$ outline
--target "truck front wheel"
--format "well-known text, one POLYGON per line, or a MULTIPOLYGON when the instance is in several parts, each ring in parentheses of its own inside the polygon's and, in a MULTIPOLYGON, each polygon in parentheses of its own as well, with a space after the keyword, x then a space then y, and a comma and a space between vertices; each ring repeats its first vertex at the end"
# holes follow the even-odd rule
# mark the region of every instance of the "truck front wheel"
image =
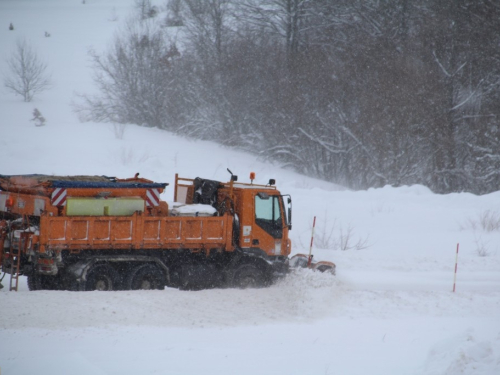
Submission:
POLYGON ((242 289, 253 288, 261 288, 267 285, 265 275, 263 271, 252 264, 246 264, 239 267, 236 271, 234 275, 234 286, 242 289))

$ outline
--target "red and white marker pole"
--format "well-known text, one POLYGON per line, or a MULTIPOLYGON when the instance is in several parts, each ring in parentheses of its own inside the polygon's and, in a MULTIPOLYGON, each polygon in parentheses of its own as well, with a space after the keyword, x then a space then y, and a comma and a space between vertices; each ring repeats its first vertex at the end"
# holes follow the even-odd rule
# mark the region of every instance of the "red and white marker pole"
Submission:
POLYGON ((314 235, 315 226, 316 220, 316 216, 314 216, 312 231, 310 247, 308 261, 307 265, 309 269, 310 265, 311 267, 312 259, 312 251, 314 235))
POLYGON ((456 279, 458 263, 458 256, 459 248, 459 244, 457 243, 456 253, 455 270, 454 275, 453 292, 455 292, 456 288, 456 279))

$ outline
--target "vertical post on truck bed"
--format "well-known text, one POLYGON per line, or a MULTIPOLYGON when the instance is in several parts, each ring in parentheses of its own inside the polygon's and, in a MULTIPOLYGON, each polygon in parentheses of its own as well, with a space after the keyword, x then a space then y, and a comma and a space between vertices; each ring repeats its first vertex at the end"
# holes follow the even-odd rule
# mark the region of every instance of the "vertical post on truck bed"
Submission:
POLYGON ((174 195, 174 202, 177 202, 177 198, 178 182, 178 173, 175 174, 175 178, 174 195))

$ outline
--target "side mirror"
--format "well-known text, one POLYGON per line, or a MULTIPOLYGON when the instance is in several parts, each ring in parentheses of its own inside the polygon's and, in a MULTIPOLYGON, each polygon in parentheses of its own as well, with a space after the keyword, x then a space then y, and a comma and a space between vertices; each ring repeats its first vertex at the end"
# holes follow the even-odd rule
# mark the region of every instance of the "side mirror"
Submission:
MULTIPOLYGON (((290 206, 288 209, 288 218, 289 222, 288 225, 288 229, 291 230, 292 228, 292 210, 290 206)), ((289 199, 290 201, 290 198, 289 199)))

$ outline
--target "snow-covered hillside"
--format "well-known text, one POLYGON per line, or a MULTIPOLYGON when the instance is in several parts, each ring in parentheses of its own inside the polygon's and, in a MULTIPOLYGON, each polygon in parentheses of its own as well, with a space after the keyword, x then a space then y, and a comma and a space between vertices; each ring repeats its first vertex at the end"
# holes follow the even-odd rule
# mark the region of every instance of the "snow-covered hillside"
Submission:
MULTIPOLYGON (((2 375, 33 374, 387 374, 474 374, 489 375, 500 374, 500 191, 484 196, 465 194, 435 195, 423 186, 374 189, 356 192, 285 170, 250 155, 207 142, 188 140, 163 131, 130 125, 121 130, 109 124, 80 123, 70 107, 75 94, 94 90, 86 51, 92 47, 101 52, 132 11, 133 1, 111 0, 42 0, 1 0, 0 5, 0 72, 8 74, 5 58, 14 50, 17 39, 24 38, 33 44, 52 72, 54 87, 28 103, 0 89, 0 174, 88 174, 132 177, 135 173, 158 182, 173 182, 175 173, 181 176, 228 180, 228 167, 245 182, 250 171, 256 172, 258 182, 275 178, 280 191, 293 195, 293 253, 308 251, 313 216, 317 217, 314 257, 337 263, 337 277, 304 271, 293 274, 270 288, 253 290, 219 289, 188 292, 171 289, 160 291, 88 292, 29 291, 23 279, 19 293, 0 290, 0 370, 2 375), (47 126, 35 127, 31 121, 33 108, 38 108, 47 120, 47 126), (456 294, 452 293, 456 243, 460 243, 456 294), (498 222, 497 228, 488 232, 483 225, 498 222)), ((162 198, 171 201, 173 192, 168 187, 162 198)), ((2 283, 8 286, 8 275, 2 283)))

